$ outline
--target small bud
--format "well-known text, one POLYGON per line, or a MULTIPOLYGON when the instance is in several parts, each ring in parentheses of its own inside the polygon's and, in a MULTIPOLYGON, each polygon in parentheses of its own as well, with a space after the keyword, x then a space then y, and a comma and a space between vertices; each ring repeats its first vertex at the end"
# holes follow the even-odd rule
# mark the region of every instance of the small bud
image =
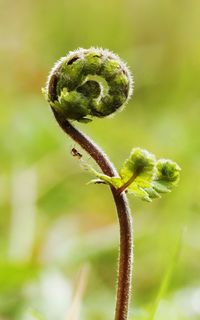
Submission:
POLYGON ((82 121, 88 120, 92 117, 104 117, 114 113, 126 103, 132 94, 132 79, 129 71, 125 64, 114 54, 110 51, 96 48, 92 48, 88 49, 79 49, 73 52, 70 52, 67 56, 60 59, 53 68, 49 75, 45 91, 45 95, 52 108, 53 108, 67 119, 82 121))
POLYGON ((144 149, 138 148, 134 148, 132 151, 130 156, 128 160, 127 159, 127 164, 130 170, 138 176, 144 175, 146 179, 147 176, 150 180, 153 175, 154 171, 155 160, 155 156, 151 153, 144 149))
POLYGON ((180 173, 181 169, 177 163, 172 161, 172 160, 161 159, 157 161, 156 166, 156 180, 163 180, 167 182, 171 182, 175 185, 178 181, 180 176, 180 173))

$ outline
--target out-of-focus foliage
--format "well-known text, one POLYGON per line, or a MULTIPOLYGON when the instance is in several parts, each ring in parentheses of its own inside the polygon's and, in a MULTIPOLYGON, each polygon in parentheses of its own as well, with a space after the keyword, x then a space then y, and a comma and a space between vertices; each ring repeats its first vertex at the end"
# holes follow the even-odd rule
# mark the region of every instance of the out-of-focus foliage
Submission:
MULTIPOLYGON (((130 319, 140 320, 152 317, 157 320, 195 320, 200 319, 200 271, 199 267, 200 251, 199 155, 200 151, 199 130, 200 108, 200 46, 199 37, 200 21, 199 17, 200 5, 199 0, 183 1, 156 0, 150 1, 110 0, 92 1, 2 0, 1 7, 0 31, 1 39, 0 82, 1 94, 0 141, 1 166, 0 174, 0 320, 30 320, 29 309, 49 320, 66 319, 96 320, 107 320, 113 317, 118 247, 118 225, 111 196, 107 186, 85 185, 91 176, 80 168, 78 160, 71 156, 70 151, 74 144, 61 132, 41 94, 48 73, 54 62, 70 50, 82 47, 98 46, 112 50, 128 63, 134 75, 135 85, 134 96, 124 111, 111 119, 98 119, 88 124, 79 124, 80 128, 90 135, 102 146, 119 168, 131 148, 139 146, 153 152, 159 158, 163 156, 174 160, 181 165, 182 171, 179 187, 171 194, 150 204, 130 199, 134 219, 135 255, 133 299, 131 304, 130 319), (171 268, 180 234, 182 234, 179 256, 171 268)), ((88 156, 83 154, 84 160, 90 161, 88 156)))

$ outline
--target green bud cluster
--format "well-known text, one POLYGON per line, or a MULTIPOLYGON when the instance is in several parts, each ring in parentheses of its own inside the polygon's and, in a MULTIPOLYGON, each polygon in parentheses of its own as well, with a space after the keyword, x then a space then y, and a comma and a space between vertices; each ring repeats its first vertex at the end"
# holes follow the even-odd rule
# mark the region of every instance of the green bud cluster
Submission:
POLYGON ((178 164, 172 161, 172 160, 161 159, 157 161, 156 166, 156 180, 163 180, 174 183, 177 183, 179 179, 181 169, 178 164))
MULTIPOLYGON (((134 148, 130 154, 129 158, 125 160, 119 172, 119 177, 110 177, 99 173, 92 169, 92 173, 99 179, 105 183, 111 185, 116 188, 119 192, 126 191, 135 195, 143 200, 151 202, 154 198, 160 198, 161 194, 170 192, 177 185, 179 181, 181 168, 179 167, 177 163, 167 159, 160 159, 156 161, 155 156, 151 153, 144 149, 138 148, 134 148)), ((96 183, 96 180, 92 181, 96 183)))
POLYGON ((70 52, 67 56, 60 59, 53 68, 50 73, 45 90, 44 89, 45 95, 52 108, 53 108, 67 119, 75 120, 84 122, 91 121, 92 116, 99 117, 103 117, 111 115, 121 108, 128 100, 132 93, 132 78, 126 65, 122 62, 118 56, 107 50, 97 48, 83 49, 81 48, 75 51, 70 52))

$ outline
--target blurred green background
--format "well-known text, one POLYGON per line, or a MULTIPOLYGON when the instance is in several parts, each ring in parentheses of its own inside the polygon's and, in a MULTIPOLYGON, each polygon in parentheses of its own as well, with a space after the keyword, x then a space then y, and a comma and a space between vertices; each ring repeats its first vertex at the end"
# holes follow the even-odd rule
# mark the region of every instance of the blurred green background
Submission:
POLYGON ((182 175, 179 187, 173 192, 149 204, 130 198, 130 204, 133 212, 135 241, 133 292, 130 313, 130 320, 150 319, 151 311, 156 310, 153 320, 200 319, 200 173, 199 169, 200 141, 200 93, 199 89, 200 77, 200 0, 152 0, 116 0, 86 1, 58 0, 4 0, 1 4, 0 20, 1 50, 0 68, 1 106, 0 131, 0 320, 31 320, 40 312, 47 320, 106 320, 113 319, 118 247, 118 225, 110 191, 104 186, 86 185, 91 177, 70 154, 71 147, 77 147, 58 127, 41 93, 41 89, 45 84, 48 73, 54 62, 69 51, 81 47, 98 46, 112 50, 128 63, 133 74, 135 83, 134 96, 124 111, 112 119, 96 120, 89 124, 77 125, 98 142, 118 167, 128 155, 132 147, 142 146, 160 157, 171 158, 182 166, 182 175), (178 250, 178 258, 173 257, 178 250), (181 249, 177 249, 179 241, 181 249))

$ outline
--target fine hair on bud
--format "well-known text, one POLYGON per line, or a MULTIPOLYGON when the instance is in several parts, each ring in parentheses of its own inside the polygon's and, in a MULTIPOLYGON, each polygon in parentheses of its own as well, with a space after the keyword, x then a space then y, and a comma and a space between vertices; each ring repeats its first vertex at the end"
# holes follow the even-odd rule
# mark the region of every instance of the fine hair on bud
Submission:
POLYGON ((52 108, 56 110, 63 117, 70 120, 76 120, 82 122, 87 122, 92 120, 92 116, 101 118, 111 115, 117 111, 122 109, 132 94, 133 82, 132 77, 128 68, 124 62, 116 55, 110 51, 99 48, 81 49, 71 52, 67 55, 59 60, 52 69, 49 75, 45 90, 45 95, 52 108))

